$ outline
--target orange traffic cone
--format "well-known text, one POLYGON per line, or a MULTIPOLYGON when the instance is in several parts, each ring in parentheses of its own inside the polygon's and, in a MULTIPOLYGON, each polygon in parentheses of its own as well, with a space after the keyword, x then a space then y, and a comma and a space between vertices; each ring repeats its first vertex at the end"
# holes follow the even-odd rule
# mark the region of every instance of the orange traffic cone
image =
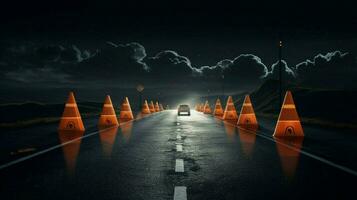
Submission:
POLYGON ((304 136, 303 130, 300 121, 298 114, 296 110, 292 95, 290 91, 287 91, 284 100, 275 129, 273 136, 278 137, 291 136, 295 137, 296 136, 304 136))
POLYGON ((244 128, 250 128, 248 129, 254 128, 254 129, 258 127, 258 124, 254 111, 249 95, 246 95, 245 98, 244 102, 242 106, 237 125, 240 126, 244 128))
POLYGON ((125 98, 121 106, 120 113, 120 119, 121 123, 123 121, 129 121, 134 119, 132 111, 130 105, 128 98, 129 97, 125 97, 125 98))
POLYGON ((206 100, 204 107, 204 111, 203 109, 204 114, 211 114, 211 109, 209 105, 208 100, 206 100))
POLYGON ((141 113, 144 114, 150 114, 151 113, 150 110, 149 106, 147 102, 147 100, 145 100, 142 106, 142 110, 141 113))
POLYGON ((201 103, 199 108, 201 109, 198 111, 203 112, 204 110, 204 105, 205 104, 201 103))
POLYGON ((149 105, 149 108, 151 113, 155 113, 155 109, 153 101, 151 101, 149 105))
POLYGON ((159 105, 160 111, 163 111, 164 109, 162 104, 160 103, 159 105))
POLYGON ((219 117, 223 116, 224 112, 219 98, 218 98, 215 105, 214 114, 213 112, 214 116, 218 116, 219 117))
POLYGON ((155 112, 160 112, 160 108, 158 102, 156 102, 155 105, 155 112))
POLYGON ((58 130, 71 130, 84 131, 85 129, 79 112, 78 107, 75 100, 74 93, 70 91, 69 96, 67 102, 65 105, 65 108, 62 117, 61 117, 59 126, 58 130))
POLYGON ((112 103, 111 99, 109 95, 107 95, 104 102, 102 112, 99 119, 98 126, 118 126, 119 124, 117 120, 117 117, 114 109, 112 103))
POLYGON ((233 100, 231 96, 229 96, 227 102, 223 116, 223 120, 237 120, 238 118, 238 117, 234 104, 233 100))

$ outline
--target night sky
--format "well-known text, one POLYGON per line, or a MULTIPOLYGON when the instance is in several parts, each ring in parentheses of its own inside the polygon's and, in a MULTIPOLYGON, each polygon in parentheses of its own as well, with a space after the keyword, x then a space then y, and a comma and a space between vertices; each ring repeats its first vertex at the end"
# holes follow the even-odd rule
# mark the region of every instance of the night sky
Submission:
MULTIPOLYGON (((216 1, 211 3, 204 1, 103 1, 56 1, 8 2, 2 5, 1 18, 2 30, 0 34, 0 61, 1 93, 11 95, 2 95, 1 102, 29 100, 58 101, 70 89, 86 91, 101 99, 103 95, 97 91, 107 92, 118 91, 123 95, 140 83, 145 85, 148 95, 177 93, 206 95, 207 91, 218 94, 224 84, 228 93, 253 91, 268 79, 277 78, 273 68, 278 59, 278 40, 283 40, 283 59, 286 66, 285 79, 307 87, 342 89, 357 89, 355 82, 357 69, 356 59, 357 45, 357 18, 353 6, 344 1, 333 2, 327 1, 314 2, 302 1, 267 1, 263 2, 253 1, 216 1), (58 96, 48 91, 60 91, 58 96), (42 98, 38 97, 39 93, 47 94, 42 98), (226 78, 222 82, 222 74, 226 78), (26 95, 18 97, 21 93, 26 95)), ((84 97, 96 101, 88 95, 84 97)))

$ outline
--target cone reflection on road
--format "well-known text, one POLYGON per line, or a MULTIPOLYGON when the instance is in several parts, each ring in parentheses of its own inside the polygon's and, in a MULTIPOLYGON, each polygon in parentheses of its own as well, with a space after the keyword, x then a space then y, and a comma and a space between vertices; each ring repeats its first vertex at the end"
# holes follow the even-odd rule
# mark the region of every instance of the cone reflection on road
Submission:
POLYGON ((256 137, 256 133, 257 129, 249 129, 249 130, 241 128, 238 128, 238 131, 240 139, 242 145, 243 151, 246 154, 244 155, 250 156, 252 155, 255 143, 256 137))
POLYGON ((118 126, 119 124, 117 120, 117 117, 114 109, 112 103, 111 99, 109 95, 107 95, 104 102, 102 112, 99 119, 98 126, 105 127, 114 126, 118 126))
POLYGON ((303 130, 300 121, 298 114, 296 110, 292 95, 290 91, 287 91, 284 100, 275 129, 273 136, 276 137, 300 137, 304 136, 303 130))
POLYGON ((150 110, 149 106, 147 102, 147 100, 145 100, 142 106, 142 110, 141 113, 144 114, 150 114, 151 113, 150 110))
POLYGON ((242 106, 238 121, 238 126, 242 127, 246 129, 253 129, 251 130, 257 129, 258 125, 258 124, 254 111, 249 95, 246 95, 245 98, 244 102, 242 106))
POLYGON ((151 113, 155 113, 155 107, 153 101, 151 101, 149 105, 149 108, 151 113))
POLYGON ((125 142, 129 142, 132 132, 132 130, 133 122, 131 121, 123 123, 120 124, 120 126, 121 132, 125 141, 125 142))
POLYGON ((238 120, 238 116, 235 108, 233 100, 231 96, 229 96, 227 102, 223 117, 223 120, 238 120))
POLYGON ((163 111, 164 109, 162 104, 160 103, 159 105, 160 111, 163 111))
POLYGON ((110 128, 99 128, 99 134, 103 150, 103 152, 106 157, 110 157, 112 152, 112 149, 114 144, 118 129, 118 127, 114 127, 110 128))
POLYGON ((59 139, 61 144, 63 144, 69 142, 71 143, 69 143, 62 146, 64 157, 66 163, 67 171, 71 176, 74 174, 76 165, 81 143, 81 137, 83 136, 84 132, 85 131, 67 130, 59 130, 58 133, 59 139), (72 140, 76 140, 72 142, 70 142, 72 140))
POLYGON ((134 119, 130 104, 128 98, 129 97, 125 97, 125 98, 121 106, 120 113, 120 120, 121 122, 125 121, 129 121, 134 119))
POLYGON ((209 105, 208 100, 205 102, 204 109, 203 110, 204 114, 211 114, 211 109, 209 105))
POLYGON ((293 178, 296 172, 299 160, 300 152, 303 143, 304 137, 281 137, 279 138, 273 138, 276 140, 276 144, 278 153, 281 160, 282 167, 284 174, 287 178, 293 178))
POLYGON ((158 102, 156 102, 155 105, 155 112, 160 112, 160 108, 158 102))
POLYGON ((231 123, 223 122, 225 130, 226 133, 229 141, 231 142, 235 142, 236 140, 236 127, 235 125, 231 123))
POLYGON ((58 130, 70 130, 83 131, 85 130, 76 101, 73 92, 70 92, 69 95, 67 102, 66 102, 63 114, 60 120, 60 122, 58 130))
POLYGON ((214 112, 213 114, 215 115, 213 116, 222 117, 224 113, 219 97, 216 101, 214 112))

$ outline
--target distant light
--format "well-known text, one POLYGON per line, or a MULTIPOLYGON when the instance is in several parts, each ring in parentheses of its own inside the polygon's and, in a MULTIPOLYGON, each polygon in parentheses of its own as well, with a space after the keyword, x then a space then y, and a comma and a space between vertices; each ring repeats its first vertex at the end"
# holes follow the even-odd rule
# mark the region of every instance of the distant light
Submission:
POLYGON ((283 46, 282 41, 279 41, 279 46, 282 47, 283 46))
POLYGON ((142 92, 144 90, 144 86, 142 84, 138 84, 136 88, 138 92, 142 92))

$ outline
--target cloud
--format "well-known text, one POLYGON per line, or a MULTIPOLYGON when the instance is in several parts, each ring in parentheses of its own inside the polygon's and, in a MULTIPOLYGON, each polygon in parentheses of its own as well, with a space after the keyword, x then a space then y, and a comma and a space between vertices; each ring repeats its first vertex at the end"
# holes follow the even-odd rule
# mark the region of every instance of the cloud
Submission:
MULTIPOLYGON (((32 43, 13 46, 2 46, 0 54, 0 75, 2 79, 19 83, 44 83, 55 83, 59 85, 67 83, 76 83, 84 85, 101 83, 109 85, 125 86, 141 83, 147 85, 201 87, 208 88, 221 87, 223 83, 226 88, 245 90, 254 89, 267 79, 278 79, 278 61, 268 67, 258 56, 251 54, 242 54, 232 59, 224 59, 211 66, 194 67, 189 58, 171 50, 166 50, 159 52, 153 56, 148 56, 144 46, 136 42, 121 44, 107 41, 105 47, 94 51, 82 49, 75 45, 40 45, 32 43)), ((295 81, 301 85, 315 87, 329 87, 338 88, 356 86, 357 67, 355 59, 350 53, 344 53, 337 51, 316 55, 312 60, 308 59, 291 68, 283 59, 282 64, 284 69, 283 78, 290 81, 295 81)))
POLYGON ((353 55, 347 52, 343 53, 340 51, 335 51, 324 54, 319 54, 315 56, 312 60, 307 60, 300 63, 295 66, 295 70, 297 75, 297 82, 300 84, 311 87, 317 87, 341 89, 352 88, 357 88, 357 84, 355 81, 357 77, 357 66, 355 58, 353 55))
POLYGON ((104 48, 97 51, 94 55, 87 59, 81 61, 74 64, 69 67, 64 68, 65 73, 70 74, 74 81, 91 81, 95 80, 99 82, 109 82, 115 84, 113 85, 132 83, 136 82, 140 82, 139 77, 145 77, 147 73, 148 69, 147 65, 142 61, 146 56, 145 48, 141 45, 137 43, 120 44, 116 44, 112 42, 107 42, 108 45, 104 48))
MULTIPOLYGON (((296 76, 294 70, 290 68, 285 60, 282 60, 281 63, 283 69, 282 73, 282 77, 283 81, 295 81, 296 76)), ((271 71, 270 71, 263 77, 266 79, 273 79, 278 80, 279 78, 279 61, 278 61, 271 65, 271 71)))
POLYGON ((240 88, 248 90, 255 87, 260 84, 263 80, 262 78, 269 72, 266 66, 259 57, 252 54, 242 54, 232 60, 226 59, 219 61, 216 65, 211 67, 205 66, 198 69, 204 79, 213 80, 222 80, 223 77, 226 87, 233 87, 240 88))
POLYGON ((76 64, 92 57, 94 54, 87 50, 81 50, 76 46, 74 45, 66 47, 62 45, 38 45, 30 43, 14 46, 7 46, 2 50, 0 60, 3 66, 0 71, 2 78, 19 83, 37 83, 41 82, 46 83, 52 82, 63 83, 70 80, 70 75, 66 73, 63 69, 69 65, 76 64))
POLYGON ((146 58, 144 61, 149 68, 149 75, 153 80, 158 81, 167 81, 171 84, 177 83, 181 83, 184 81, 188 81, 193 78, 195 74, 199 73, 197 68, 193 67, 190 60, 186 57, 178 54, 177 52, 170 50, 165 50, 156 54, 155 56, 146 58))

